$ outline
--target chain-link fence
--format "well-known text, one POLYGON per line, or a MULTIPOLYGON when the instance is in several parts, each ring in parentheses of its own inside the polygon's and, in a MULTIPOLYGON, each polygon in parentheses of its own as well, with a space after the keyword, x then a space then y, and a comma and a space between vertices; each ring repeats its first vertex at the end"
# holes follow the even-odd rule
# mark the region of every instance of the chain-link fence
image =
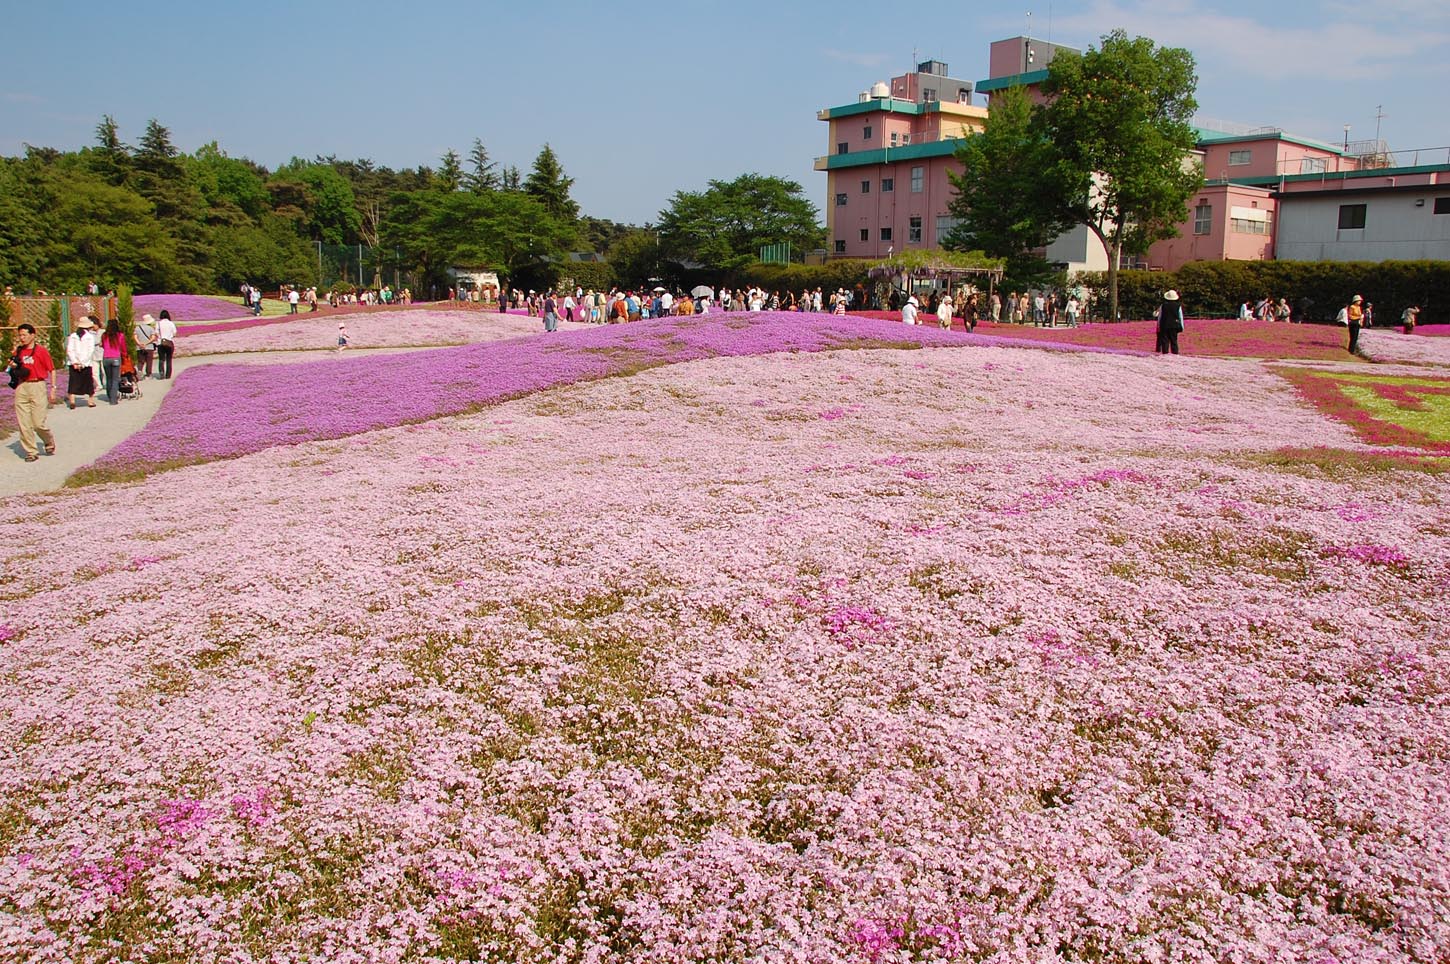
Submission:
POLYGON ((390 285, 396 289, 408 282, 407 270, 397 249, 364 245, 331 245, 317 242, 317 283, 320 289, 330 289, 338 285, 368 288, 390 285))

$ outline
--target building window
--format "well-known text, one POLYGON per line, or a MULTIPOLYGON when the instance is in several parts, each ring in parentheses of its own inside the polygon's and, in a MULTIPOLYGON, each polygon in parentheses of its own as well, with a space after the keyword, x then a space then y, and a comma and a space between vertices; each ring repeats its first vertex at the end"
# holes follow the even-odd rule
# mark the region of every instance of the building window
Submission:
POLYGON ((893 147, 897 146, 898 142, 898 132, 893 131, 890 135, 890 145, 893 147))
POLYGON ((935 220, 936 236, 936 243, 939 244, 955 230, 959 222, 959 219, 951 216, 943 215, 938 215, 935 220))
POLYGON ((1327 168, 1327 163, 1325 158, 1307 158, 1300 159, 1300 174, 1322 174, 1326 172, 1327 168))
POLYGON ((862 228, 859 232, 860 241, 865 242, 869 242, 869 228, 862 228))
POLYGON ((915 166, 911 168, 911 185, 910 189, 912 193, 922 193, 924 184, 924 168, 920 166, 915 166))
POLYGON ((872 137, 873 129, 871 125, 865 125, 863 131, 863 139, 869 141, 872 137))
POLYGON ((846 142, 840 142, 837 146, 837 155, 843 155, 849 153, 849 144, 846 142))
POLYGON ((901 142, 903 146, 911 144, 911 135, 908 131, 908 133, 903 133, 902 136, 901 142))
POLYGON ((1230 218, 1230 229, 1234 233, 1265 235, 1270 233, 1268 222, 1248 219, 1230 218))
POLYGON ((1365 228, 1367 206, 1363 204, 1349 204, 1339 206, 1338 228, 1342 230, 1361 229, 1365 228))
POLYGON ((894 178, 883 178, 881 184, 881 193, 890 193, 894 192, 894 178))
POLYGON ((892 240, 892 228, 888 227, 884 227, 880 229, 880 241, 888 241, 888 242, 892 240))
POLYGON ((909 219, 908 243, 921 243, 922 239, 922 218, 919 216, 914 216, 909 219))
POLYGON ((839 193, 835 195, 835 200, 836 206, 845 206, 848 202, 848 196, 844 193, 839 193))
POLYGON ((870 194, 871 180, 861 180, 861 194, 870 194))
POLYGON ((846 252, 846 241, 843 239, 837 239, 834 243, 834 252, 840 254, 846 252))
POLYGON ((1437 197, 1434 201, 1433 213, 1437 215, 1444 214, 1450 214, 1450 196, 1445 197, 1437 197))
POLYGON ((932 88, 923 88, 923 101, 928 102, 937 101, 937 90, 932 88))
POLYGON ((1207 204, 1198 204, 1194 210, 1194 235, 1208 235, 1212 233, 1212 206, 1207 204))
POLYGON ((1250 164, 1252 159, 1252 152, 1249 150, 1234 150, 1229 152, 1228 159, 1229 166, 1241 166, 1250 164))

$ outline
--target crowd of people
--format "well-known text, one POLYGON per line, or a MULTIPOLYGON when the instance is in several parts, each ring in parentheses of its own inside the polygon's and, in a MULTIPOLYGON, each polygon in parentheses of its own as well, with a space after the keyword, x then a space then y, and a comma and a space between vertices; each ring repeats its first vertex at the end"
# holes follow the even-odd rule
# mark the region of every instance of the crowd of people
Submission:
POLYGON ((556 330, 558 320, 583 323, 608 324, 663 317, 723 312, 802 311, 844 313, 859 303, 860 293, 844 287, 828 295, 819 287, 796 292, 767 291, 760 287, 735 288, 702 286, 685 293, 658 286, 650 292, 616 288, 605 291, 577 287, 572 291, 505 291, 498 299, 504 309, 525 311, 529 316, 543 318, 547 332, 556 330))
MULTIPOLYGON (((384 284, 380 289, 345 290, 333 289, 327 293, 325 299, 320 297, 316 286, 303 288, 289 285, 283 286, 278 291, 277 299, 288 305, 290 314, 299 314, 300 305, 307 305, 310 313, 317 312, 322 300, 334 308, 346 305, 360 304, 368 306, 410 305, 413 301, 412 291, 407 286, 394 291, 391 285, 384 284)), ((245 282, 240 286, 242 304, 256 316, 261 316, 264 293, 260 288, 245 282)))

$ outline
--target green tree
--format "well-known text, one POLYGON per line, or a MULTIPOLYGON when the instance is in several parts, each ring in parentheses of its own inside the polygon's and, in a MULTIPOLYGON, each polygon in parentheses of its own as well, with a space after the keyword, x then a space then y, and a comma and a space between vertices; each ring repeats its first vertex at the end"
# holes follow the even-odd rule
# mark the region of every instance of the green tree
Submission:
POLYGON ((1095 234, 1109 252, 1109 317, 1117 317, 1117 272, 1122 253, 1144 254, 1154 241, 1176 235, 1176 226, 1187 218, 1187 201, 1203 184, 1202 168, 1188 160, 1197 138, 1189 121, 1198 106, 1194 96, 1197 80, 1192 53, 1180 48, 1161 48, 1145 37, 1131 38, 1119 29, 1103 37, 1100 47, 1080 56, 1059 54, 1052 61, 1042 88, 1049 101, 1039 109, 1043 135, 1052 143, 1055 165, 1045 172, 1044 183, 1053 193, 1060 192, 1065 213, 1095 234))
POLYGON ((117 322, 126 341, 128 355, 134 360, 137 356, 134 326, 134 305, 132 289, 129 285, 123 284, 116 287, 117 305, 117 322))
POLYGON ((458 191, 462 185, 463 177, 460 157, 456 151, 449 149, 442 157, 440 167, 437 173, 437 182, 440 190, 447 192, 458 191))
MULTIPOLYGON (((62 311, 60 302, 58 299, 51 301, 47 309, 47 328, 46 335, 47 349, 52 358, 53 363, 60 373, 64 371, 66 360, 65 348, 66 344, 66 335, 62 326, 62 311)), ((52 385, 57 375, 53 372, 52 377, 52 385)))
POLYGON ((11 301, 0 289, 0 357, 7 366, 14 348, 13 338, 14 332, 10 325, 12 314, 11 301))
POLYGON ((619 237, 608 249, 607 258, 619 283, 645 289, 651 280, 662 277, 660 245, 656 232, 645 229, 634 229, 619 237))
POLYGON ((184 160, 193 183, 199 191, 207 207, 206 221, 211 224, 238 224, 256 222, 269 208, 269 198, 266 186, 266 172, 252 162, 230 157, 214 141, 200 147, 193 156, 184 160))
POLYGON ((497 189, 499 180, 495 164, 489 157, 487 150, 480 139, 475 138, 469 157, 471 170, 464 178, 464 184, 467 189, 475 193, 485 193, 497 189))
POLYGON ((756 259, 759 248, 767 244, 787 242, 801 252, 821 246, 825 230, 819 226, 817 209, 804 195, 802 186, 793 180, 750 173, 727 182, 712 179, 704 192, 676 192, 668 208, 660 212, 661 257, 677 262, 693 260, 715 269, 733 270, 756 259))
POLYGON ((522 190, 522 180, 520 170, 515 166, 510 165, 504 168, 500 176, 500 190, 509 191, 517 192, 522 190))
POLYGON ((578 205, 568 196, 575 179, 566 176, 558 159, 547 142, 536 157, 530 173, 523 183, 522 191, 538 200, 553 217, 572 222, 579 217, 578 205))
POLYGON ((130 174, 131 164, 130 150, 121 140, 117 124, 111 115, 104 115, 95 130, 98 148, 89 155, 93 171, 115 186, 125 182, 130 174))
POLYGON ((361 221, 351 184, 331 164, 306 162, 298 158, 294 158, 275 173, 268 186, 276 212, 297 222, 304 237, 327 244, 343 244, 356 242, 361 221))
POLYGON ((1022 87, 1010 87, 993 95, 991 111, 983 132, 964 138, 954 153, 963 173, 947 172, 955 192, 947 209, 958 222, 942 246, 955 251, 980 250, 989 255, 1007 259, 1007 275, 1017 284, 1041 283, 1053 269, 1046 259, 1035 253, 1075 223, 1064 201, 1064 192, 1045 182, 1059 168, 1054 146, 1034 118, 1032 103, 1022 87))

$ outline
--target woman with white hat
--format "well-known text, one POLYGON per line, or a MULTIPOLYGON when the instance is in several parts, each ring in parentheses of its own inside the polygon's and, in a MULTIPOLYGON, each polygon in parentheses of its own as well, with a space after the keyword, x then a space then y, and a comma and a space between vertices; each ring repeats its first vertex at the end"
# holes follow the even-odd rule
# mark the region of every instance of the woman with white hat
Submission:
POLYGON ((1170 352, 1175 355, 1179 354, 1178 335, 1184 330, 1184 316, 1178 293, 1173 289, 1168 289, 1163 295, 1157 314, 1157 353, 1164 354, 1170 352))
POLYGON ((1348 350, 1351 354, 1357 353, 1357 343, 1364 315, 1364 311, 1362 306, 1363 300, 1361 295, 1355 293, 1346 308, 1344 314, 1349 331, 1348 350))
POLYGON ((75 396, 86 396, 88 407, 96 407, 95 397, 96 389, 92 360, 98 343, 92 332, 93 323, 91 318, 83 317, 77 321, 67 341, 66 358, 68 366, 67 401, 68 408, 75 409, 75 396))
POLYGON ((159 337, 155 319, 149 313, 145 313, 134 329, 138 357, 136 365, 139 379, 151 378, 153 371, 153 366, 159 337))

